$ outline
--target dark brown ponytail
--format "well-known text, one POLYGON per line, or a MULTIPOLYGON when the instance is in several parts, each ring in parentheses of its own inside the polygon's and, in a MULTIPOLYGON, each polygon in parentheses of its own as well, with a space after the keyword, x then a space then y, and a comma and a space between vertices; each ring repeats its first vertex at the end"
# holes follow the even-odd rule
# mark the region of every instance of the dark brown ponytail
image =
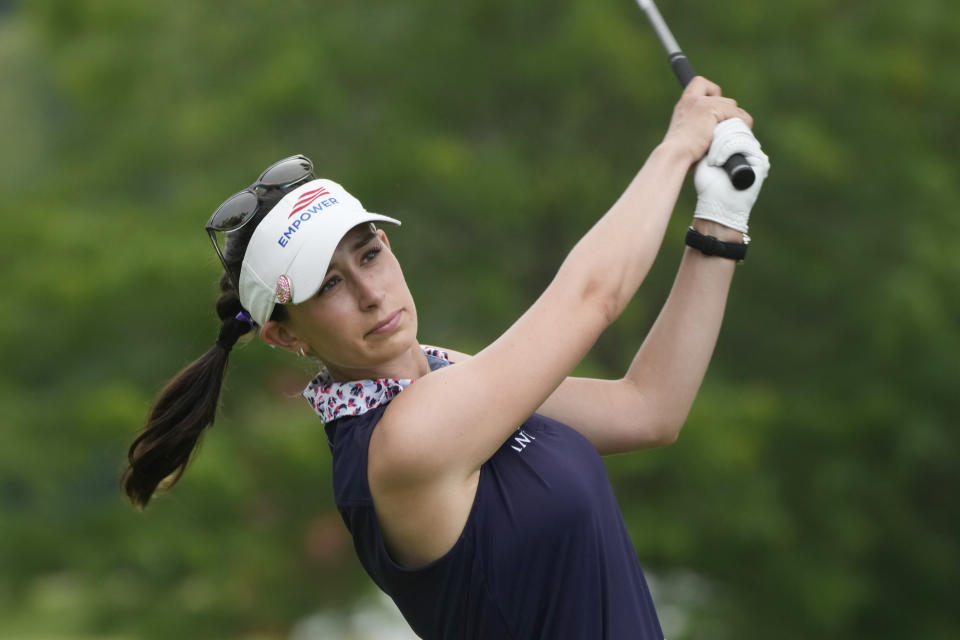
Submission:
MULTIPOLYGON (((240 337, 254 326, 243 308, 233 283, 239 280, 240 266, 249 240, 259 222, 284 194, 278 191, 262 196, 258 218, 228 235, 224 255, 231 274, 224 272, 220 280, 221 294, 216 303, 216 312, 222 323, 217 340, 209 350, 175 376, 160 393, 148 416, 145 428, 129 448, 127 458, 128 466, 122 478, 123 490, 135 506, 145 507, 161 484, 168 490, 181 478, 203 431, 214 423, 222 384, 230 351, 240 337)), ((277 305, 270 319, 280 321, 286 317, 284 306, 277 305)))
POLYGON ((245 319, 236 317, 243 311, 237 295, 225 274, 221 280, 222 294, 217 302, 217 310, 222 322, 218 339, 209 350, 174 377, 161 392, 148 417, 145 429, 134 441, 128 452, 129 466, 123 480, 124 489, 132 502, 139 507, 145 507, 159 484, 165 480, 167 487, 172 487, 184 473, 192 452, 205 428, 213 424, 218 406, 218 401, 229 353, 238 338, 250 330, 251 326, 245 319))

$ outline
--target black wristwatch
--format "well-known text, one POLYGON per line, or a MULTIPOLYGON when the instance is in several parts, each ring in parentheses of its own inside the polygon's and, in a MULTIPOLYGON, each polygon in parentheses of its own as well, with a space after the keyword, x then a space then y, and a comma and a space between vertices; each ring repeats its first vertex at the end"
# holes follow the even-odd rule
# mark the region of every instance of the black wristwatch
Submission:
POLYGON ((687 231, 685 237, 685 244, 699 251, 705 255, 721 257, 740 261, 744 260, 750 240, 749 236, 743 233, 743 243, 725 242, 720 240, 713 236, 701 234, 691 226, 687 231))

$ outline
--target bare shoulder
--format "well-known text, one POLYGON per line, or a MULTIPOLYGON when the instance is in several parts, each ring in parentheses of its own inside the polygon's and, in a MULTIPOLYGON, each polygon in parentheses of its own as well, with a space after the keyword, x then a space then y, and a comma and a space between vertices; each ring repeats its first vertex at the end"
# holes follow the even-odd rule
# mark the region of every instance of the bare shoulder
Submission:
MULTIPOLYGON (((445 456, 436 454, 449 442, 449 430, 431 434, 431 423, 435 421, 439 405, 438 396, 447 396, 443 389, 448 384, 442 379, 449 377, 455 367, 443 367, 429 373, 418 380, 390 403, 372 435, 369 447, 369 467, 371 476, 383 479, 385 485, 394 487, 425 482, 435 482, 444 475, 443 466, 445 456)), ((452 364, 465 363, 473 356, 449 348, 423 345, 427 352, 436 352, 452 364)))

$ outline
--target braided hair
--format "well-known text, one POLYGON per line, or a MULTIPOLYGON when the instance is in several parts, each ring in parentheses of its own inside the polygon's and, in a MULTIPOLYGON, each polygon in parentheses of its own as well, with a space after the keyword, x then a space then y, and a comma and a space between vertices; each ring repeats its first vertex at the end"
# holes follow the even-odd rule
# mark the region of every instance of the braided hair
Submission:
MULTIPOLYGON (((242 305, 234 283, 239 281, 240 269, 247 246, 254 231, 261 220, 284 195, 284 191, 278 189, 261 196, 257 216, 243 227, 227 234, 224 255, 227 268, 219 280, 220 293, 215 306, 221 325, 217 339, 206 352, 179 372, 161 391, 148 415, 145 427, 128 449, 127 465, 121 482, 125 493, 135 506, 144 508, 162 483, 165 490, 171 488, 182 476, 203 432, 214 423, 229 353, 240 337, 251 331, 255 325, 242 305)), ((270 320, 283 321, 286 317, 286 308, 277 304, 270 320)))

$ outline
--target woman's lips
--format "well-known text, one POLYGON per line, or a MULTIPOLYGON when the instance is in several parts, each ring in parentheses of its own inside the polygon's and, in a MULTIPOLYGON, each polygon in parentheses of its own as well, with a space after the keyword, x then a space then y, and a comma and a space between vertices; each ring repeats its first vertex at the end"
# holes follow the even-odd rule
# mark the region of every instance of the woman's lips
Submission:
POLYGON ((368 336, 388 333, 396 329, 400 322, 402 311, 401 309, 388 316, 384 321, 379 324, 373 329, 367 333, 368 336))

